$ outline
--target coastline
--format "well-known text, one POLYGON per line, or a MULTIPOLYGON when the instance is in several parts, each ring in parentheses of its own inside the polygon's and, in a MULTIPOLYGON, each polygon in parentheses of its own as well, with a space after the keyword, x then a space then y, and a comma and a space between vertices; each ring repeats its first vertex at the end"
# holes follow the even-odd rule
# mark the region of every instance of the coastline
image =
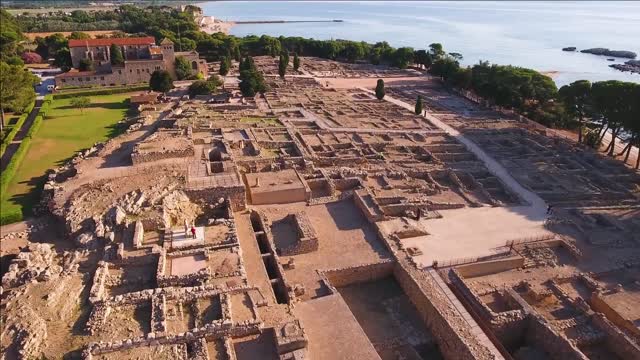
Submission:
POLYGON ((214 16, 206 16, 205 15, 196 17, 196 21, 200 27, 202 31, 208 34, 212 34, 216 33, 221 32, 225 34, 229 34, 231 27, 235 25, 235 22, 226 21, 222 21, 216 20, 214 16))

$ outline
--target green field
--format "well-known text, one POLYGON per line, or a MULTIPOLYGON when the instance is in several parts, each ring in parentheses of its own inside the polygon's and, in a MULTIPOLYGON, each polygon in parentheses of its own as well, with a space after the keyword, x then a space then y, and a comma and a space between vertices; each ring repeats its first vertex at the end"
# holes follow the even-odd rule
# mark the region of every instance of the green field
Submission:
POLYGON ((125 116, 129 108, 128 99, 132 94, 123 94, 91 96, 91 105, 83 111, 70 106, 71 99, 63 99, 53 100, 51 107, 39 130, 35 136, 23 161, 20 165, 5 194, 2 194, 0 205, 3 214, 22 210, 23 216, 29 216, 32 208, 39 200, 39 193, 44 180, 44 175, 47 169, 54 168, 61 165, 64 161, 74 156, 77 151, 88 148, 97 142, 103 141, 118 134, 119 130, 115 125, 125 116))

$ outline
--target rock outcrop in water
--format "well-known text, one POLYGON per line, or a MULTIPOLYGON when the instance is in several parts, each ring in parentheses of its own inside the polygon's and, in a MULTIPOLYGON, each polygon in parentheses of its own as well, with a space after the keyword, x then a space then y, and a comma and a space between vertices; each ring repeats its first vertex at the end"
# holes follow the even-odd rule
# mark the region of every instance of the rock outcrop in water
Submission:
POLYGON ((573 47, 566 47, 562 48, 562 51, 571 52, 573 52, 577 50, 577 48, 572 46, 573 47))
POLYGON ((637 54, 631 51, 619 50, 611 50, 607 48, 593 48, 589 49, 581 50, 582 53, 588 53, 596 55, 601 55, 614 57, 634 59, 637 57, 637 54))
POLYGON ((640 60, 630 60, 622 64, 616 64, 608 65, 611 67, 621 71, 627 72, 638 73, 640 74, 640 60))

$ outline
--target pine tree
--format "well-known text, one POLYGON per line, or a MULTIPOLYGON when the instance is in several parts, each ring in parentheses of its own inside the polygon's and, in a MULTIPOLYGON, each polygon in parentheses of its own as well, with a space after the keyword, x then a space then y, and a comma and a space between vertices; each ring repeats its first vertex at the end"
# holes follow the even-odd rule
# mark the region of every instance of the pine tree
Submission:
POLYGON ((300 66, 300 60, 297 53, 294 53, 293 66, 294 70, 297 72, 300 66))
POLYGON ((221 76, 225 76, 229 73, 230 67, 230 59, 227 57, 226 57, 221 61, 220 66, 219 73, 221 76))
POLYGON ((282 55, 280 55, 279 60, 278 69, 280 77, 284 79, 286 74, 287 64, 287 59, 284 54, 282 55))
POLYGON ((420 115, 422 113, 423 109, 423 101, 421 96, 419 95, 418 95, 415 106, 415 113, 416 115, 420 115))
POLYGON ((382 100, 383 99, 385 95, 384 80, 382 79, 378 79, 377 84, 375 90, 376 97, 378 100, 382 100))

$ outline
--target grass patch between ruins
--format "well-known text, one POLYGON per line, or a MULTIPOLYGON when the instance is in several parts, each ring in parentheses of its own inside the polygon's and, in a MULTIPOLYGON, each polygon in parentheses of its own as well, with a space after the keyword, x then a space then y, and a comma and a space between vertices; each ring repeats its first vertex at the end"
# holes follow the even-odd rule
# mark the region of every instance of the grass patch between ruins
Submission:
POLYGON ((91 147, 94 143, 106 140, 119 134, 121 130, 115 125, 124 118, 129 108, 128 100, 131 94, 120 94, 96 96, 91 96, 91 105, 82 111, 71 106, 71 99, 61 99, 53 100, 50 110, 33 140, 25 157, 8 187, 6 193, 2 194, 0 205, 3 214, 22 212, 22 216, 29 216, 34 205, 39 201, 40 191, 45 179, 44 175, 47 170, 61 165, 78 151, 91 147))
POLYGON ((240 119, 241 124, 242 123, 250 123, 248 124, 262 123, 266 125, 272 126, 276 126, 280 125, 280 123, 277 118, 273 118, 253 117, 244 117, 240 119))

